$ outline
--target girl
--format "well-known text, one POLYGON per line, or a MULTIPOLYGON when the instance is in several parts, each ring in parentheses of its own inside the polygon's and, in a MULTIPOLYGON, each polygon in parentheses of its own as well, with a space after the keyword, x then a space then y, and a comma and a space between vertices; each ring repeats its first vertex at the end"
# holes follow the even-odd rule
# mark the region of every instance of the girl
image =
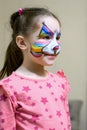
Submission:
POLYGON ((44 66, 48 66, 53 65, 54 62, 61 49, 61 44, 59 40, 61 35, 60 25, 60 21, 59 20, 53 13, 46 9, 42 8, 29 8, 21 9, 20 7, 19 11, 15 12, 11 17, 10 23, 13 31, 12 35, 12 39, 7 49, 5 61, 4 65, 0 73, 0 79, 1 77, 0 86, 0 130, 71 130, 70 124, 70 120, 68 102, 68 93, 70 89, 69 86, 67 79, 62 71, 59 71, 55 74, 52 73, 45 70, 44 66), (5 75, 7 75, 7 78, 2 79, 5 75))

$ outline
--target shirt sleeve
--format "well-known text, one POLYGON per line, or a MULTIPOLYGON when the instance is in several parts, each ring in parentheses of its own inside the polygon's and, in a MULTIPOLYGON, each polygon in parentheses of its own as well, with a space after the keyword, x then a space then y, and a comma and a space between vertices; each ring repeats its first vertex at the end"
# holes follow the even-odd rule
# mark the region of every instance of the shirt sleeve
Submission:
POLYGON ((57 74, 61 77, 62 81, 64 84, 64 94, 65 96, 64 105, 67 116, 68 126, 67 125, 67 130, 71 130, 71 126, 70 113, 69 106, 68 95, 70 91, 70 84, 66 76, 62 70, 58 71, 57 74))
POLYGON ((15 117, 13 106, 8 94, 3 87, 2 83, 1 85, 0 83, 0 130, 16 130, 16 126, 15 117))
POLYGON ((64 87, 66 95, 67 94, 68 95, 70 91, 70 84, 67 77, 64 72, 63 70, 59 70, 57 73, 57 75, 59 75, 61 77, 62 81, 63 82, 65 87, 64 87))
POLYGON ((67 96, 64 103, 65 107, 65 110, 67 115, 67 119, 68 123, 67 130, 71 130, 71 123, 70 116, 69 105, 68 98, 67 96))

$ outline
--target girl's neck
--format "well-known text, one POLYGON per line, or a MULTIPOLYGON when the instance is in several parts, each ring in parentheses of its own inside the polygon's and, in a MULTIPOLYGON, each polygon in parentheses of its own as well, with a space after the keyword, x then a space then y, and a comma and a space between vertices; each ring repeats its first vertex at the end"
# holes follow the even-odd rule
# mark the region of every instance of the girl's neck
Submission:
POLYGON ((48 74, 46 70, 45 70, 43 66, 36 66, 38 65, 32 66, 26 66, 23 64, 15 71, 18 73, 25 76, 35 78, 44 78, 48 76, 48 74))

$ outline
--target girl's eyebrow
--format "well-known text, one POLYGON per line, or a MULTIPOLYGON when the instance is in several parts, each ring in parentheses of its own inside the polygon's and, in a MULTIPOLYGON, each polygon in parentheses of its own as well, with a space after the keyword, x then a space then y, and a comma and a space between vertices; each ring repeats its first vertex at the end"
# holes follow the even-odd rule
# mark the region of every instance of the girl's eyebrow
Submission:
POLYGON ((60 32, 56 34, 58 35, 56 36, 61 36, 61 32, 60 32))
POLYGON ((42 23, 43 25, 39 34, 39 36, 46 34, 52 36, 53 36, 54 33, 44 22, 42 23))

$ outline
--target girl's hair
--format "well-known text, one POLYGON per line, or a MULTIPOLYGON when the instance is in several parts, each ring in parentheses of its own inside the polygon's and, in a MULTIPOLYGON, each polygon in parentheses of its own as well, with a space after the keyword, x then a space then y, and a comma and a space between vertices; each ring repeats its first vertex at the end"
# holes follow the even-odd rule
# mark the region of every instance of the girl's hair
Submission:
POLYGON ((20 14, 19 11, 16 12, 11 15, 10 20, 10 25, 13 31, 12 35, 12 39, 7 49, 5 58, 4 65, 1 71, 0 72, 0 79, 1 79, 6 75, 8 76, 14 71, 22 64, 23 60, 23 55, 21 51, 18 47, 16 43, 16 36, 20 34, 24 36, 26 36, 32 33, 32 31, 33 31, 37 28, 35 28, 37 24, 37 19, 35 22, 35 18, 39 17, 40 16, 51 16, 58 20, 58 21, 60 25, 60 22, 58 18, 51 12, 47 9, 43 8, 37 8, 31 7, 33 8, 24 8, 20 14))

